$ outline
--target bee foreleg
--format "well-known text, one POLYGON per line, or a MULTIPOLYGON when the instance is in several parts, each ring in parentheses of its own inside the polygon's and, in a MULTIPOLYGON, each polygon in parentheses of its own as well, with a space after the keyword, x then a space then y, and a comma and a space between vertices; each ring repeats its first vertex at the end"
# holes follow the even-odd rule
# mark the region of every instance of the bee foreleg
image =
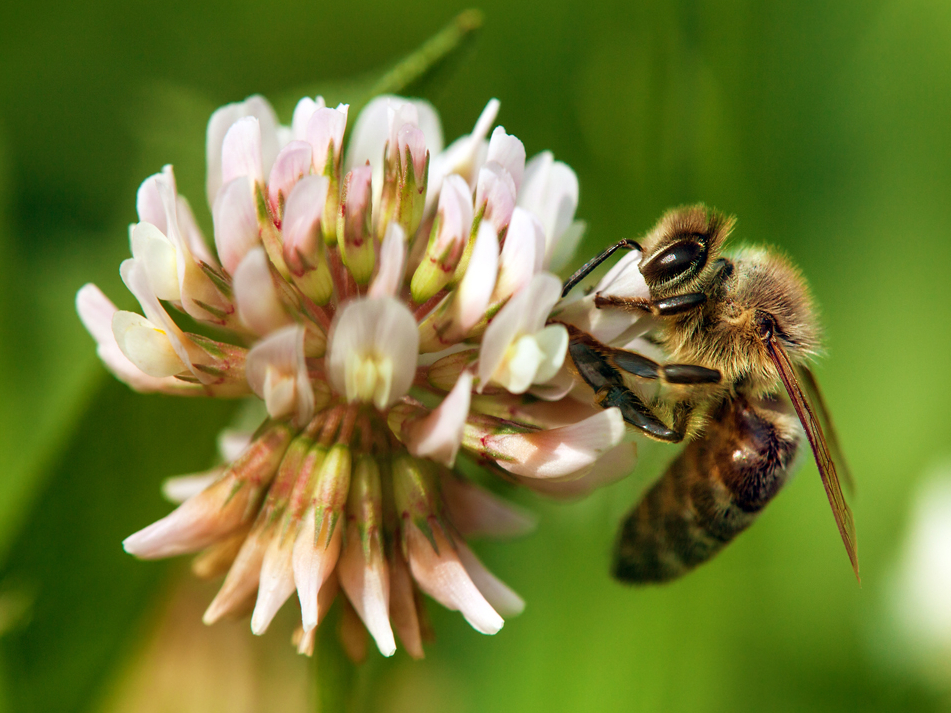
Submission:
POLYGON ((580 282, 589 274, 598 267, 620 248, 641 250, 641 246, 635 241, 628 239, 623 239, 608 248, 591 260, 586 263, 577 271, 564 283, 563 288, 562 297, 564 297, 580 282))
POLYGON ((636 352, 618 349, 610 349, 609 353, 611 361, 618 369, 638 377, 648 379, 658 379, 667 384, 686 385, 715 384, 720 382, 722 377, 719 371, 696 365, 688 364, 670 364, 662 365, 636 352))

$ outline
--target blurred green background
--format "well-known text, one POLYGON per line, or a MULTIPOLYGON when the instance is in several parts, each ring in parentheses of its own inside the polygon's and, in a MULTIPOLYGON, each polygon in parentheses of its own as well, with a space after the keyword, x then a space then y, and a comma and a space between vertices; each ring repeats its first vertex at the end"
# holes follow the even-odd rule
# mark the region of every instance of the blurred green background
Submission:
MULTIPOLYGON (((945 693, 924 683, 902 660, 887 601, 917 478, 951 449, 951 292, 948 206, 951 196, 951 6, 940 0, 849 0, 841 2, 489 2, 474 52, 421 90, 441 111, 447 140, 467 131, 490 96, 502 100, 500 123, 524 141, 529 155, 548 148, 575 169, 582 185, 579 212, 590 226, 578 260, 616 239, 640 235, 671 205, 701 200, 740 217, 734 240, 771 243, 785 250, 808 276, 824 315, 828 353, 817 368, 859 486, 855 509, 863 583, 856 587, 813 464, 809 463, 753 527, 711 564, 664 588, 628 589, 608 578, 609 553, 617 521, 675 451, 644 447, 636 475, 580 503, 563 506, 520 492, 514 498, 541 513, 538 533, 520 541, 478 546, 488 565, 527 599, 527 611, 492 638, 474 633, 458 615, 431 606, 437 637, 424 662, 372 658, 359 673, 365 710, 462 711, 925 711, 951 708, 945 693)), ((171 160, 182 190, 204 212, 204 125, 213 107, 258 91, 272 98, 296 97, 298 88, 369 73, 414 49, 466 6, 457 2, 412 0, 396 3, 147 2, 37 0, 0 6, 0 675, 0 702, 12 711, 293 710, 306 706, 309 669, 279 631, 254 639, 244 623, 203 629, 198 618, 213 589, 189 583, 182 563, 138 563, 120 551, 120 539, 168 511, 158 492, 163 476, 204 468, 214 456, 214 433, 231 415, 229 404, 134 395, 105 374, 72 308, 73 294, 85 281, 96 281, 122 307, 132 306, 117 277, 139 182, 171 160)))

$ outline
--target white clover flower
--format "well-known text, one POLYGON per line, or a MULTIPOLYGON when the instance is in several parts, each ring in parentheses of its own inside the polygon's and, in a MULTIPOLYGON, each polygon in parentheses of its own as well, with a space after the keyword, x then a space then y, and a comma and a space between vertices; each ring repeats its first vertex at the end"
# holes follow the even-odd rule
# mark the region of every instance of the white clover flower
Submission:
MULTIPOLYGON (((579 188, 573 171, 544 152, 527 163, 523 144, 494 124, 499 102, 491 100, 471 132, 443 149, 442 127, 431 105, 387 95, 373 100, 357 117, 345 152, 349 106, 327 107, 321 97, 299 101, 290 127, 281 126, 268 102, 257 96, 217 110, 209 122, 207 196, 214 220, 214 254, 208 249, 186 201, 178 195, 171 166, 144 181, 136 199, 140 222, 131 227, 132 258, 122 264, 121 275, 145 314, 119 311, 94 285, 86 285, 77 294, 77 308, 107 368, 137 391, 220 397, 257 396, 269 415, 255 434, 226 434, 224 466, 168 481, 165 493, 182 503, 171 514, 125 539, 125 550, 145 560, 202 551, 193 568, 204 576, 226 575, 204 618, 207 623, 252 610, 251 627, 259 635, 295 591, 301 608, 298 650, 311 651, 316 628, 341 589, 347 601, 344 616, 359 617, 385 656, 395 652, 397 636, 412 657, 423 657, 419 591, 463 615, 477 631, 492 634, 525 605, 518 596, 486 570, 466 544, 466 537, 515 535, 531 527, 532 518, 466 479, 455 467, 461 459, 551 494, 575 496, 632 468, 635 447, 620 443, 625 429, 619 413, 569 399, 564 364, 568 338, 564 325, 547 325, 562 286, 546 269, 570 255, 581 229, 574 220, 579 188), (213 326, 221 341, 183 331, 170 316, 169 305, 201 324, 213 326)), ((361 629, 343 626, 345 638, 361 629)))

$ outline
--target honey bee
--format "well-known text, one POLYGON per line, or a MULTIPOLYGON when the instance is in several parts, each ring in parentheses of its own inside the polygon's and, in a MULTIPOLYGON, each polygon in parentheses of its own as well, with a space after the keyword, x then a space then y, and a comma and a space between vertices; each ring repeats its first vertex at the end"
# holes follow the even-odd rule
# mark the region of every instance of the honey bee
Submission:
POLYGON ((804 436, 810 445, 841 536, 857 578, 858 564, 853 518, 842 492, 836 468, 837 460, 847 485, 851 484, 822 395, 807 362, 819 348, 818 322, 805 280, 785 258, 767 249, 751 248, 720 254, 735 221, 700 205, 669 211, 641 242, 621 241, 584 266, 564 284, 564 295, 619 248, 641 250, 639 269, 649 290, 650 298, 595 294, 594 303, 600 309, 623 310, 639 318, 649 317, 654 325, 646 336, 676 363, 662 365, 640 353, 608 347, 569 323, 569 356, 574 370, 594 391, 597 405, 619 408, 626 422, 651 439, 672 443, 687 441, 685 448, 623 521, 615 547, 613 575, 631 584, 671 581, 711 558, 750 524, 787 481, 804 436), (664 388, 649 398, 637 383, 662 384, 664 388))

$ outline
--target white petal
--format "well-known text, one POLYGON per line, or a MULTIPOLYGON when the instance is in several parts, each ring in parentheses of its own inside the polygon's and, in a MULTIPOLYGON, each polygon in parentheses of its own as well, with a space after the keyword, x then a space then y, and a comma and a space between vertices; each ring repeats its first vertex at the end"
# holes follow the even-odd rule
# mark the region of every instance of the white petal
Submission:
POLYGON ((379 383, 381 388, 374 391, 374 401, 379 409, 386 408, 407 393, 415 375, 419 344, 419 336, 415 320, 405 304, 393 298, 364 298, 348 301, 335 315, 328 340, 327 375, 336 392, 356 399, 354 394, 348 392, 348 373, 359 367, 364 360, 371 360, 384 367, 387 384, 379 383))
POLYGON ((595 288, 595 292, 600 294, 627 297, 635 297, 649 299, 650 291, 639 269, 639 265, 642 255, 639 250, 632 250, 627 253, 604 275, 595 288))
POLYGON ((453 388, 437 408, 420 421, 411 425, 407 434, 407 449, 416 457, 425 457, 452 467, 462 440, 463 431, 469 412, 473 376, 469 371, 463 371, 453 388))
POLYGON ((302 257, 312 265, 319 251, 320 227, 330 183, 328 177, 315 175, 302 178, 295 186, 287 198, 282 226, 285 259, 291 268, 303 272, 302 257))
POLYGON ((310 384, 304 351, 305 329, 297 324, 276 331, 256 344, 248 353, 246 361, 246 375, 249 386, 261 398, 265 400, 271 416, 276 418, 284 416, 292 409, 296 411, 295 422, 300 427, 312 419, 315 404, 313 392, 310 384))
POLYGON ((524 323, 528 308, 528 290, 522 290, 511 298, 493 318, 486 328, 480 349, 477 371, 480 382, 478 390, 481 393, 499 369, 505 359, 510 347, 524 331, 524 323))
POLYGON ((528 298, 524 320, 524 329, 526 333, 535 333, 543 328, 554 306, 561 297, 562 285, 559 279, 550 273, 542 272, 533 277, 527 288, 528 298))
POLYGON ((404 278, 404 268, 406 257, 406 239, 404 230, 397 222, 391 222, 387 228, 381 248, 378 271, 371 284, 367 293, 369 298, 390 297, 396 297, 404 278))
POLYGON ((481 633, 494 635, 505 623, 474 584, 454 549, 438 527, 433 532, 438 549, 438 553, 415 525, 411 525, 406 534, 410 569, 414 578, 422 591, 428 594, 448 609, 460 611, 471 626, 481 633))
POLYGON ((264 248, 259 246, 250 250, 241 262, 234 274, 233 289, 239 316, 243 323, 253 332, 262 336, 294 322, 285 310, 271 274, 270 263, 264 248))
POLYGON ((397 144, 401 162, 405 160, 405 156, 408 150, 413 164, 414 175, 421 177, 426 165, 427 153, 427 148, 425 142, 425 137, 421 129, 415 126, 407 124, 401 127, 397 135, 397 144))
POLYGON ((142 264, 147 272, 153 290, 159 299, 177 301, 181 300, 181 292, 175 247, 157 226, 141 221, 132 228, 131 243, 133 257, 142 264))
POLYGON ((256 208, 252 191, 252 185, 247 177, 239 177, 224 185, 219 192, 213 208, 215 243, 221 263, 228 272, 233 274, 248 251, 260 242, 256 208))
POLYGON ((534 157, 526 166, 524 184, 518 198, 518 205, 529 209, 539 217, 545 229, 546 237, 546 264, 550 264, 559 241, 572 222, 578 201, 578 182, 573 170, 565 164, 554 160, 550 152, 543 152, 534 157))
POLYGON ((574 499, 585 497, 596 489, 618 481, 633 472, 637 462, 637 448, 635 443, 621 443, 608 451, 591 466, 585 469, 581 478, 571 473, 563 479, 545 480, 534 478, 525 478, 520 481, 536 491, 552 497, 574 499))
POLYGON ((493 376, 493 381, 504 387, 509 392, 515 394, 521 394, 526 392, 533 382, 539 367, 545 360, 545 355, 541 350, 533 335, 524 335, 515 341, 508 351, 507 356, 501 367, 493 376))
POLYGON ((294 140, 306 140, 306 134, 307 126, 313 114, 317 109, 326 107, 323 97, 319 96, 315 100, 309 97, 305 97, 299 100, 295 108, 292 119, 292 136, 294 140))
POLYGON ((238 120, 230 127, 224 138, 222 146, 222 183, 226 184, 238 177, 248 177, 254 182, 263 184, 264 178, 261 153, 261 131, 258 119, 254 117, 246 117, 238 120))
POLYGON ((459 558, 473 582, 486 599, 499 614, 507 617, 516 616, 525 609, 525 601, 516 593, 489 571, 465 543, 460 542, 457 549, 459 558))
POLYGON ((478 231, 469 264, 455 294, 458 322, 462 331, 467 332, 483 318, 496 283, 498 271, 499 247, 497 234, 493 226, 484 221, 478 231))
POLYGON ((514 208, 500 257, 499 277, 494 296, 497 300, 505 299, 527 285, 534 274, 538 273, 541 269, 545 253, 545 242, 544 231, 539 220, 531 213, 521 208, 514 208))
POLYGON ((487 161, 495 161, 507 170, 512 177, 515 185, 516 193, 521 184, 525 168, 526 153, 522 142, 517 138, 506 133, 503 127, 499 126, 493 131, 488 148, 487 161))
POLYGON ((226 105, 216 110, 209 120, 207 129, 206 150, 207 181, 206 188, 209 205, 214 205, 219 191, 223 183, 221 170, 222 162, 222 148, 224 137, 234 122, 243 117, 253 116, 259 120, 262 170, 268 173, 280 147, 277 136, 277 117, 271 105, 262 96, 254 95, 241 102, 226 105))
POLYGON ((287 203, 290 193, 300 179, 310 173, 313 150, 309 143, 302 141, 291 141, 282 150, 275 161, 268 178, 268 193, 271 209, 275 216, 281 216, 281 198, 283 195, 283 204, 287 203))
POLYGON ((112 318, 112 328, 119 350, 141 371, 153 377, 165 377, 179 374, 188 368, 178 356, 166 333, 137 313, 117 311, 112 318))
POLYGON ((583 221, 573 221, 563 233, 557 239, 553 249, 547 258, 547 269, 557 273, 567 266, 573 257, 587 228, 587 224, 583 221))
POLYGON ((615 407, 602 411, 578 423, 568 426, 526 434, 507 434, 489 437, 488 448, 500 456, 498 463, 501 467, 517 475, 538 478, 559 478, 576 472, 591 465, 602 455, 621 441, 625 428, 620 412, 615 407))

